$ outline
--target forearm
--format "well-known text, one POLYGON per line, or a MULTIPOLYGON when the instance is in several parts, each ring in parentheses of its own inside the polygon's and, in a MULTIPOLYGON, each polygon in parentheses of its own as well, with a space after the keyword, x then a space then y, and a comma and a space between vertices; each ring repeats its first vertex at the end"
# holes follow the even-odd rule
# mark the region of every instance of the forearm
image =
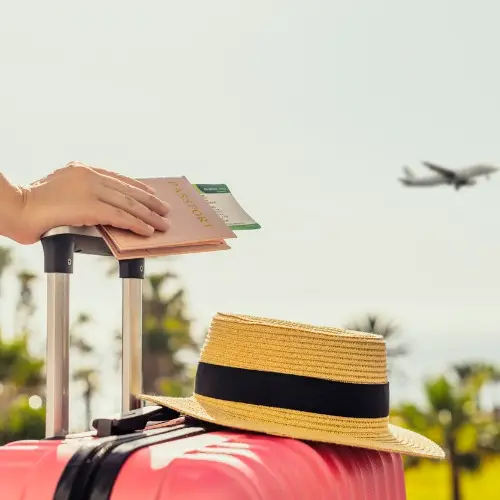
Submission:
POLYGON ((11 184, 0 171, 0 236, 5 236, 15 240, 21 223, 21 217, 24 204, 22 191, 18 187, 11 184))

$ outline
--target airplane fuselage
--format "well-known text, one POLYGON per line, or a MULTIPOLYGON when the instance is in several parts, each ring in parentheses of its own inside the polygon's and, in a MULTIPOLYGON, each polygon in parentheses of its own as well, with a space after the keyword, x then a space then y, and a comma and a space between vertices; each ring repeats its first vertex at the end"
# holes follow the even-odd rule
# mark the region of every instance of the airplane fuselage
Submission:
POLYGON ((450 183, 446 179, 435 176, 424 176, 426 177, 412 178, 400 178, 401 183, 407 186, 423 187, 436 186, 450 183))
POLYGON ((441 185, 453 185, 457 190, 464 186, 472 186, 476 184, 476 178, 482 176, 489 178, 490 175, 498 171, 498 168, 493 166, 480 164, 467 167, 457 170, 451 170, 436 166, 427 162, 422 163, 426 166, 437 172, 433 175, 417 177, 405 166, 405 177, 399 179, 402 184, 409 187, 431 187, 441 185))
POLYGON ((410 179, 408 178, 403 178, 399 180, 406 186, 425 187, 436 186, 445 184, 458 186, 471 186, 476 184, 476 180, 471 178, 465 178, 447 179, 438 175, 436 176, 428 176, 410 179))

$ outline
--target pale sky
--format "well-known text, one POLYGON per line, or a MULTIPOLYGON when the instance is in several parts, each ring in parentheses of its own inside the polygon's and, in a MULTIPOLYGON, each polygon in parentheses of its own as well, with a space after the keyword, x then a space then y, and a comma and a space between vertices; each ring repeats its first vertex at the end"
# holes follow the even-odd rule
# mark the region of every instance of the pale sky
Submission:
MULTIPOLYGON (((189 290, 189 303, 197 334, 201 334, 216 311, 244 313, 337 326, 367 311, 380 312, 397 321, 413 352, 401 366, 409 380, 392 383, 393 401, 420 397, 421 378, 460 360, 479 359, 500 363, 498 304, 500 292, 500 231, 498 227, 500 176, 457 192, 448 186, 425 190, 407 190, 397 182, 403 164, 420 174, 428 173, 419 161, 430 160, 455 168, 482 161, 500 165, 500 75, 498 60, 500 8, 496 2, 371 0, 333 1, 224 0, 179 2, 166 1, 32 1, 0 3, 0 134, 0 168, 13 182, 29 183, 74 159, 138 177, 184 175, 193 182, 226 182, 247 211, 262 224, 263 230, 241 233, 228 252, 178 257, 171 264, 189 290)), ((121 317, 120 284, 103 277, 103 267, 82 256, 76 259, 71 311, 89 311, 97 319, 89 334, 105 359, 121 317)), ((15 248, 21 265, 42 272, 41 245, 15 248)), ((38 285, 40 306, 36 326, 43 332, 45 290, 42 278, 38 285)), ((8 326, 13 308, 7 300, 2 306, 2 322, 8 326)), ((112 392, 103 380, 102 408, 112 392)), ((148 269, 164 269, 165 262, 150 261, 148 269)))

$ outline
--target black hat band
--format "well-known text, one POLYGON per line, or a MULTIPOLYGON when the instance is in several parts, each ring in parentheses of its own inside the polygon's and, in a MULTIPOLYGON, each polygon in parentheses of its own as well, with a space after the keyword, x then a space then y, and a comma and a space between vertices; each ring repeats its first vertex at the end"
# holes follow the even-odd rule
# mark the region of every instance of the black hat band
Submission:
POLYGON ((333 381, 311 377, 238 368, 200 362, 197 370, 194 394, 221 400, 270 407, 348 418, 383 418, 389 416, 389 384, 365 384, 333 381))

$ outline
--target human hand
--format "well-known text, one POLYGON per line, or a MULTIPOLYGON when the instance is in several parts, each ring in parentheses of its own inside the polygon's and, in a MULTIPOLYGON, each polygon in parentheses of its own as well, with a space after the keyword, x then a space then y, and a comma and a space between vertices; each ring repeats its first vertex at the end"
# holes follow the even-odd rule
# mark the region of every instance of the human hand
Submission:
POLYGON ((166 216, 170 209, 169 205, 154 196, 154 190, 139 181, 102 169, 88 166, 78 162, 71 162, 67 166, 56 171, 25 188, 21 188, 23 199, 22 215, 19 219, 19 230, 15 236, 16 241, 26 244, 36 243, 43 233, 55 227, 66 225, 77 226, 107 225, 129 230, 141 235, 150 236, 155 230, 166 231, 169 227, 169 222, 166 216))

